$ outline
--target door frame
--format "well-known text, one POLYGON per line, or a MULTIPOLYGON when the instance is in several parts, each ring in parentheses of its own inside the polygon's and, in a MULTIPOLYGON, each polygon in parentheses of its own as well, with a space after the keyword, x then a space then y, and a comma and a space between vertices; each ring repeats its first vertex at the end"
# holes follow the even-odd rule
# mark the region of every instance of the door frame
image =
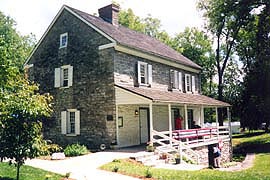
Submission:
POLYGON ((148 107, 139 107, 139 140, 140 144, 142 144, 145 142, 142 143, 141 138, 142 137, 141 134, 141 121, 140 114, 140 110, 146 110, 147 114, 147 121, 146 119, 147 123, 147 129, 148 133, 147 131, 148 136, 147 139, 148 139, 147 141, 151 140, 150 139, 150 116, 149 112, 150 112, 148 107))

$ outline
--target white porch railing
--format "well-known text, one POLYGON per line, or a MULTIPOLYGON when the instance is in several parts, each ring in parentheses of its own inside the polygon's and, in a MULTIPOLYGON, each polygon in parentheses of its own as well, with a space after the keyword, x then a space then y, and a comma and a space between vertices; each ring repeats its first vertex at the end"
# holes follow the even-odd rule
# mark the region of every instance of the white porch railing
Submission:
POLYGON ((179 153, 181 159, 184 157, 190 160, 194 161, 195 160, 199 165, 199 156, 192 148, 209 145, 210 144, 215 144, 219 142, 220 140, 225 141, 229 141, 230 139, 230 131, 228 126, 221 126, 217 128, 216 127, 210 128, 204 128, 185 130, 164 131, 160 132, 153 130, 152 129, 153 140, 152 138, 153 143, 159 144, 158 145, 157 150, 170 156, 174 153, 179 153))
POLYGON ((159 132, 154 130, 152 131, 153 135, 153 143, 159 144, 159 145, 156 149, 162 153, 165 153, 172 158, 174 158, 175 154, 179 154, 181 160, 182 160, 184 156, 186 158, 189 160, 194 161, 194 158, 191 158, 195 156, 196 160, 196 163, 199 164, 199 154, 198 154, 190 148, 180 141, 177 140, 169 137, 167 133, 168 132, 159 132))

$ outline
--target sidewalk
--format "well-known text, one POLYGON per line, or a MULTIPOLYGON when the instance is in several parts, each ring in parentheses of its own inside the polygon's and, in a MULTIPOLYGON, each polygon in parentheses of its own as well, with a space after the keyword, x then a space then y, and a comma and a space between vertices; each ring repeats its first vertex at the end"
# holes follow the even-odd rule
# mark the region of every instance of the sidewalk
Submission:
POLYGON ((79 180, 107 179, 114 180, 137 180, 134 178, 116 173, 96 169, 102 165, 112 161, 114 159, 129 158, 133 153, 113 152, 96 152, 98 153, 93 153, 83 156, 75 157, 63 160, 54 160, 52 161, 48 160, 34 159, 26 161, 26 165, 32 166, 38 168, 39 168, 56 173, 62 174, 64 175, 69 172, 72 173, 70 177, 79 180))

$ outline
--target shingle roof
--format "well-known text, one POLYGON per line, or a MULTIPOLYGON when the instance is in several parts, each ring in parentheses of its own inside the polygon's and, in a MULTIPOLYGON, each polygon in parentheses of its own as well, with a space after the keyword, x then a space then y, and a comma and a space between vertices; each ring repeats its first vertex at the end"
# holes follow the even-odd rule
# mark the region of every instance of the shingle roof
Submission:
POLYGON ((193 94, 177 92, 154 90, 150 88, 143 88, 127 86, 119 85, 115 85, 118 87, 128 91, 144 97, 150 99, 155 102, 168 102, 180 104, 198 105, 213 106, 223 107, 227 107, 231 106, 230 104, 202 95, 198 94, 193 94))
POLYGON ((198 69, 201 69, 201 67, 192 61, 171 48, 163 43, 154 38, 127 28, 120 25, 119 26, 115 26, 111 24, 106 22, 99 17, 94 16, 76 9, 66 6, 64 7, 66 7, 75 13, 88 22, 96 27, 103 32, 109 36, 117 42, 122 45, 155 55, 164 58, 168 59, 172 61, 198 69))

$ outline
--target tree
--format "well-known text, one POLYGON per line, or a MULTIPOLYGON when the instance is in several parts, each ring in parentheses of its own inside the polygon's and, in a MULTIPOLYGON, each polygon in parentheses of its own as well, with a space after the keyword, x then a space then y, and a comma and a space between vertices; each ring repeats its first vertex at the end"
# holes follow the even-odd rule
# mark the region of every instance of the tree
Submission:
POLYGON ((0 89, 0 157, 1 161, 6 158, 10 159, 10 164, 15 163, 17 170, 17 180, 19 179, 19 171, 26 158, 36 157, 39 151, 38 144, 41 138, 41 119, 46 116, 50 116, 51 108, 50 102, 52 98, 48 95, 41 95, 37 93, 38 89, 38 85, 31 84, 24 78, 23 69, 23 64, 33 45, 33 39, 19 35, 14 27, 15 23, 11 18, 4 16, 0 11, 0 89))
POLYGON ((23 71, 23 64, 25 60, 29 54, 34 44, 35 40, 34 36, 30 35, 31 36, 21 36, 17 33, 15 27, 14 29, 15 23, 15 22, 12 18, 5 16, 1 11, 0 13, 0 68, 0 83, 1 87, 9 82, 9 78, 13 78, 16 74, 20 72, 21 74, 23 71))
POLYGON ((177 34, 175 38, 173 40, 172 47, 179 52, 201 66, 202 67, 201 80, 202 86, 202 90, 203 94, 208 95, 213 95, 213 85, 212 81, 214 74, 215 76, 214 57, 214 53, 212 49, 212 42, 205 32, 196 29, 198 28, 185 28, 184 32, 177 34))
POLYGON ((149 13, 148 16, 145 18, 141 18, 135 15, 131 9, 127 9, 129 10, 121 10, 119 13, 119 24, 133 30, 140 32, 157 39, 164 43, 168 45, 171 45, 171 39, 167 32, 163 30, 161 30, 161 23, 159 19, 155 18, 153 18, 149 13))
MULTIPOLYGON (((218 74, 218 100, 224 100, 224 76, 225 70, 228 64, 230 57, 234 54, 233 49, 235 46, 235 42, 241 28, 245 27, 251 20, 250 12, 253 8, 254 2, 246 0, 201 0, 199 3, 199 8, 203 11, 205 16, 207 20, 207 27, 208 29, 214 37, 216 41, 216 52, 215 56, 216 66, 218 74)), ((223 126, 223 114, 221 108, 219 111, 219 124, 223 126)))
POLYGON ((269 84, 270 78, 270 25, 270 3, 269 1, 265 1, 265 3, 260 7, 264 8, 259 16, 258 29, 256 36, 257 47, 256 50, 256 55, 258 63, 258 66, 260 74, 260 83, 258 87, 258 95, 259 103, 260 107, 259 107, 262 114, 262 121, 266 123, 266 129, 268 132, 268 128, 270 123, 270 113, 269 109, 270 105, 270 82, 269 84))
POLYGON ((0 133, 0 156, 1 160, 6 158, 11 159, 10 161, 11 163, 15 162, 17 169, 17 180, 19 179, 19 171, 21 166, 27 158, 32 158, 37 156, 39 150, 36 145, 41 137, 41 121, 43 117, 50 115, 51 109, 50 100, 51 102, 51 97, 48 95, 41 95, 37 93, 38 87, 34 85, 29 84, 26 80, 18 78, 15 82, 12 83, 13 88, 7 91, 1 92, 0 99, 0 107, 1 111, 0 118, 0 124, 1 128, 0 133))

